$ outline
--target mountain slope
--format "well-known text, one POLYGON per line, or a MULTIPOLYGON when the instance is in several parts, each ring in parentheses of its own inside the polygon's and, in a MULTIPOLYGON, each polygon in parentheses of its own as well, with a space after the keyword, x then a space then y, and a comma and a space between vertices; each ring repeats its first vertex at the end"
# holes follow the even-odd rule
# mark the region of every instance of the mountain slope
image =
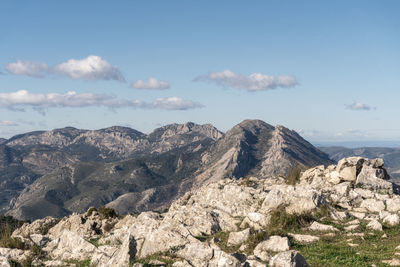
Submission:
POLYGON ((274 127, 260 120, 245 120, 228 131, 224 137, 220 139, 207 150, 202 156, 203 166, 199 171, 196 178, 196 183, 200 185, 206 181, 215 181, 227 177, 233 177, 238 178, 250 175, 258 177, 267 177, 279 175, 284 176, 292 166, 306 167, 320 165, 328 165, 333 163, 326 154, 317 149, 295 132, 281 126, 274 127))
POLYGON ((22 165, 42 176, 31 184, 14 192, 15 197, 8 206, 8 214, 21 219, 37 219, 48 215, 61 216, 74 212, 83 212, 89 207, 107 205, 123 213, 166 208, 176 196, 182 195, 193 187, 197 187, 209 182, 227 178, 237 178, 249 176, 264 178, 279 175, 284 176, 292 166, 305 167, 319 165, 328 165, 332 163, 328 156, 311 145, 296 133, 281 126, 274 127, 260 120, 245 120, 224 134, 220 132, 211 125, 198 125, 193 123, 173 124, 156 129, 151 134, 146 135, 129 128, 115 127, 94 131, 80 130, 72 128, 59 129, 48 132, 37 132, 12 138, 7 144, 20 153, 22 165))

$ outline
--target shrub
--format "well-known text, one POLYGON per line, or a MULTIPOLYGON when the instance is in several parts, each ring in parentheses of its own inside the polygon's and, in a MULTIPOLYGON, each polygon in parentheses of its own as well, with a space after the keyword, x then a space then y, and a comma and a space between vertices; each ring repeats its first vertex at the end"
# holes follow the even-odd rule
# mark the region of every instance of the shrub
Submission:
POLYGON ((11 237, 13 230, 14 230, 12 226, 7 224, 3 226, 0 233, 0 247, 11 248, 22 249, 26 249, 26 247, 25 245, 20 239, 11 237))
POLYGON ((314 216, 310 213, 294 214, 290 214, 286 212, 285 207, 281 206, 271 213, 271 216, 269 225, 269 229, 272 234, 277 234, 281 233, 286 234, 291 231, 296 231, 302 228, 310 225, 310 223, 314 221, 314 216))
POLYGON ((98 211, 101 217, 101 218, 105 219, 112 218, 117 218, 118 216, 117 212, 114 209, 103 206, 99 208, 98 211))
POLYGON ((295 166, 291 166, 287 172, 286 177, 286 183, 290 185, 294 185, 300 181, 301 174, 302 168, 298 165, 293 165, 295 166))

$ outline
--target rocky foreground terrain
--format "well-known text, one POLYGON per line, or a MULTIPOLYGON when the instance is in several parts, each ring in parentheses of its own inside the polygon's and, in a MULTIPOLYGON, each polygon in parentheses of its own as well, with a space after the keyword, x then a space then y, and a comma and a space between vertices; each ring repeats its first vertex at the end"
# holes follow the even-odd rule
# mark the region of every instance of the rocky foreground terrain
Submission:
POLYGON ((224 179, 207 183, 188 192, 172 204, 166 212, 154 212, 150 211, 118 217, 110 208, 90 209, 84 213, 71 215, 60 219, 48 217, 28 223, 17 229, 3 243, 15 248, 0 248, 0 261, 3 266, 16 266, 17 262, 48 266, 144 266, 148 264, 156 266, 338 266, 373 266, 400 265, 400 197, 397 186, 391 182, 380 158, 371 160, 359 157, 341 159, 337 165, 320 166, 309 169, 298 175, 261 179, 250 177, 242 179, 224 179))
POLYGON ((334 160, 339 160, 346 157, 357 156, 369 158, 382 158, 385 162, 385 167, 394 181, 400 181, 400 148, 390 147, 367 147, 349 148, 343 147, 333 146, 331 147, 319 147, 320 150, 326 153, 334 160))
POLYGON ((77 212, 82 213, 92 206, 97 207, 104 205, 114 208, 121 214, 131 213, 158 209, 163 210, 169 206, 171 202, 193 188, 197 188, 207 183, 225 178, 238 178, 251 176, 262 178, 284 175, 294 166, 305 168, 323 164, 328 165, 333 163, 326 154, 317 149, 295 132, 282 126, 272 126, 260 120, 245 120, 225 133, 219 131, 211 125, 198 125, 193 123, 173 124, 158 128, 148 135, 129 128, 113 127, 94 131, 82 130, 69 127, 46 132, 35 132, 19 135, 11 138, 0 145, 0 212, 22 220, 33 220, 48 216, 61 217, 77 212))

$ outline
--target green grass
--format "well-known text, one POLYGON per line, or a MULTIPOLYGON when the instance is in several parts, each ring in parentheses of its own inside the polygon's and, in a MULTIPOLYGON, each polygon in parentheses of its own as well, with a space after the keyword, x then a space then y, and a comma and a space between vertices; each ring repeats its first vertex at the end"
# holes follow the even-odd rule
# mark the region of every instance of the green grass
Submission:
MULTIPOLYGON (((395 226, 397 227, 384 228, 384 232, 389 237, 381 239, 383 232, 365 231, 364 240, 359 237, 353 236, 349 237, 339 233, 332 237, 324 237, 320 239, 320 241, 310 244, 304 245, 292 241, 292 248, 299 251, 304 256, 308 263, 312 266, 370 266, 374 264, 377 266, 389 266, 381 262, 384 260, 389 260, 395 258, 395 249, 400 243, 400 226, 395 226), (350 243, 358 244, 358 247, 351 247, 347 244, 350 243), (346 240, 353 239, 350 241, 346 240)), ((365 229, 361 224, 360 229, 365 229)))

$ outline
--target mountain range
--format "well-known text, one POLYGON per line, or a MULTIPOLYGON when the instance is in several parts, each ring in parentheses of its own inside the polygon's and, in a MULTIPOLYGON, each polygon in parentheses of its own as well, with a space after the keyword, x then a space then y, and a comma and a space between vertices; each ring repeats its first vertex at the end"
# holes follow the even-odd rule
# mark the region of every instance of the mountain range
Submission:
POLYGON ((177 197, 192 189, 225 178, 237 178, 250 176, 266 178, 274 176, 285 176, 293 166, 303 168, 334 163, 328 155, 313 146, 295 132, 282 126, 272 126, 260 120, 246 120, 224 133, 209 124, 201 125, 190 122, 183 124, 171 124, 156 129, 148 135, 130 128, 117 126, 98 130, 83 130, 70 127, 48 131, 36 131, 15 136, 0 143, 0 207, 2 212, 20 219, 36 219, 51 215, 59 217, 76 212, 83 212, 92 206, 98 207, 105 205, 113 208, 122 214, 158 209, 163 211, 177 197))

